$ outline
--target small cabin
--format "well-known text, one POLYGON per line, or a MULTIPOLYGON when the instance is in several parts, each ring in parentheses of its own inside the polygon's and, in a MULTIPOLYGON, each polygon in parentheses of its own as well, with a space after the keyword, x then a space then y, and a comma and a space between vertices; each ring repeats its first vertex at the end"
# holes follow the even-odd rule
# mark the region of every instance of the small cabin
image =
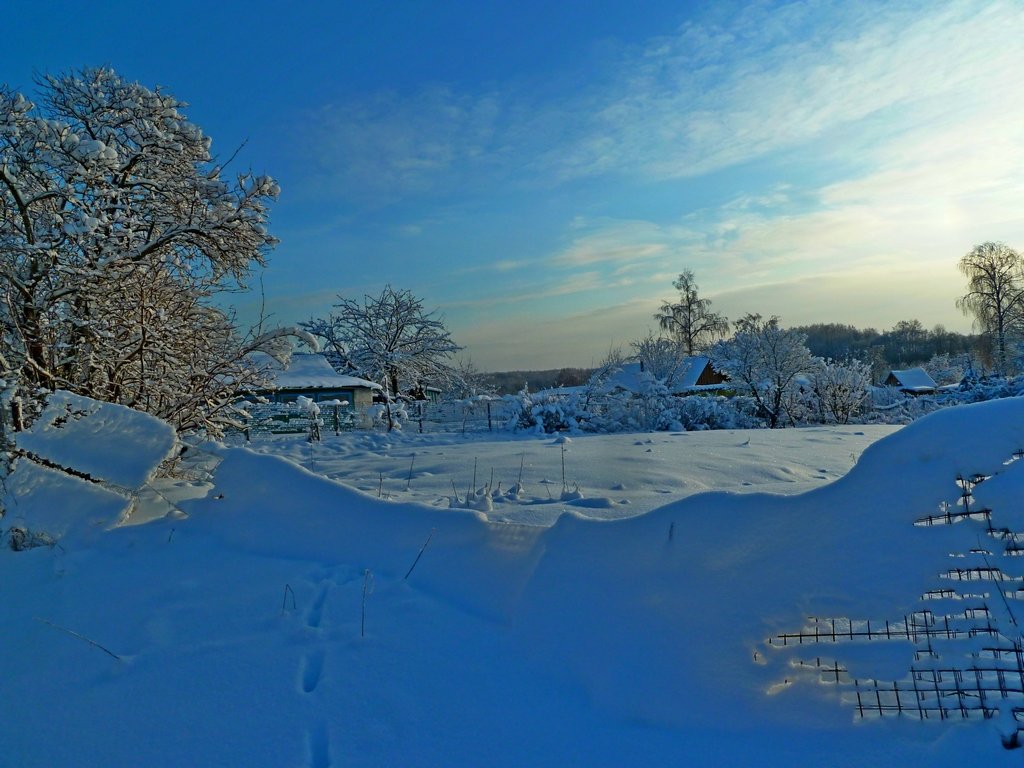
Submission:
POLYGON ((894 387, 900 391, 913 395, 934 394, 937 388, 936 383, 923 368, 916 367, 903 370, 892 370, 883 382, 884 386, 894 387))
POLYGON ((337 373, 323 354, 315 353, 293 353, 285 366, 271 356, 257 353, 254 357, 256 362, 268 376, 268 384, 254 393, 276 403, 293 403, 302 395, 316 402, 340 401, 347 403, 354 413, 372 405, 374 393, 382 389, 379 384, 360 378, 337 373))

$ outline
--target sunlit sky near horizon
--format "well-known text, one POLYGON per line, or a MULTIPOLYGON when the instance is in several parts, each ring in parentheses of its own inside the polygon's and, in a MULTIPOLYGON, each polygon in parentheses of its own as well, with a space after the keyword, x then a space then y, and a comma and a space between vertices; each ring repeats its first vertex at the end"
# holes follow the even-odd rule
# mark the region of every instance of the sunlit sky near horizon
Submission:
MULTIPOLYGON (((261 278, 267 311, 282 325, 327 314, 336 295, 377 294, 386 283, 410 290, 443 313, 465 355, 483 370, 593 365, 613 346, 647 335, 661 300, 673 298, 672 280, 687 267, 716 309, 733 319, 748 311, 781 316, 784 325, 832 321, 885 329, 906 318, 966 331, 971 323, 953 306, 964 285, 955 262, 975 244, 991 239, 1024 249, 1024 2, 918 2, 391 2, 62 3, 42 1, 6 7, 0 82, 31 94, 35 75, 104 64, 149 87, 160 85, 190 105, 187 115, 213 138, 215 152, 225 158, 244 142, 233 167, 274 175, 283 191, 272 212, 272 232, 281 240, 261 278)), ((243 320, 256 317, 259 292, 231 297, 243 320)))

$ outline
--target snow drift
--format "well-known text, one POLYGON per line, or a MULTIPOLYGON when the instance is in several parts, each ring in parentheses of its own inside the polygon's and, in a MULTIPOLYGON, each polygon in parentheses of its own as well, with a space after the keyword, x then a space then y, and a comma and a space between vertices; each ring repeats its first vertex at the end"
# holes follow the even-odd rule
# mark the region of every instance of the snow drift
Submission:
MULTIPOLYGON (((914 611, 950 559, 987 535, 983 522, 924 527, 914 521, 961 502, 957 476, 992 475, 976 492, 1010 526, 1024 526, 1012 508, 1024 482, 1024 462, 1009 460, 1024 444, 1024 402, 1013 399, 939 411, 870 447, 846 478, 798 497, 702 493, 635 518, 599 523, 567 513, 549 528, 489 523, 478 513, 378 501, 283 460, 221 445, 204 446, 221 459, 208 496, 180 503, 188 517, 115 530, 88 541, 65 535, 60 548, 0 556, 0 573, 12 596, 1 632, 0 691, 16 705, 4 717, 5 757, 18 765, 515 765, 754 765, 903 763, 945 765, 1012 759, 982 719, 927 721, 899 716, 872 723, 858 720, 837 685, 792 683, 800 656, 767 640, 804 624, 807 616, 898 617, 914 611), (79 639, 100 642, 117 660, 79 639), (71 637, 35 617, 79 633, 71 637)), ((905 675, 916 649, 905 642, 826 649, 864 677, 905 675)))

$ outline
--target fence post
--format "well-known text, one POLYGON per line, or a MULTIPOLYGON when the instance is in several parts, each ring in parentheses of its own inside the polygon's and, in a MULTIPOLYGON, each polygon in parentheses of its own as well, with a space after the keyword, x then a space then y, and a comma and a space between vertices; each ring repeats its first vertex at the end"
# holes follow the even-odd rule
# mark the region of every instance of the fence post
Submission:
POLYGON ((487 404, 486 402, 487 408, 488 432, 493 431, 492 426, 491 403, 488 399, 487 404))

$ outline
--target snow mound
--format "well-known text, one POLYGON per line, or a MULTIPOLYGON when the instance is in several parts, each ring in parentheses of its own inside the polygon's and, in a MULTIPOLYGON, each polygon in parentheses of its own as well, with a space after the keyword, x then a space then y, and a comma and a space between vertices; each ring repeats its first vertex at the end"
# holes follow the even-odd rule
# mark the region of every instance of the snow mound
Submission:
POLYGON ((176 444, 176 434, 170 425, 150 415, 119 405, 101 402, 58 390, 49 397, 43 412, 28 431, 19 433, 16 438, 17 447, 51 463, 86 474, 95 479, 126 488, 138 488, 150 478, 160 463, 170 455, 176 444))

